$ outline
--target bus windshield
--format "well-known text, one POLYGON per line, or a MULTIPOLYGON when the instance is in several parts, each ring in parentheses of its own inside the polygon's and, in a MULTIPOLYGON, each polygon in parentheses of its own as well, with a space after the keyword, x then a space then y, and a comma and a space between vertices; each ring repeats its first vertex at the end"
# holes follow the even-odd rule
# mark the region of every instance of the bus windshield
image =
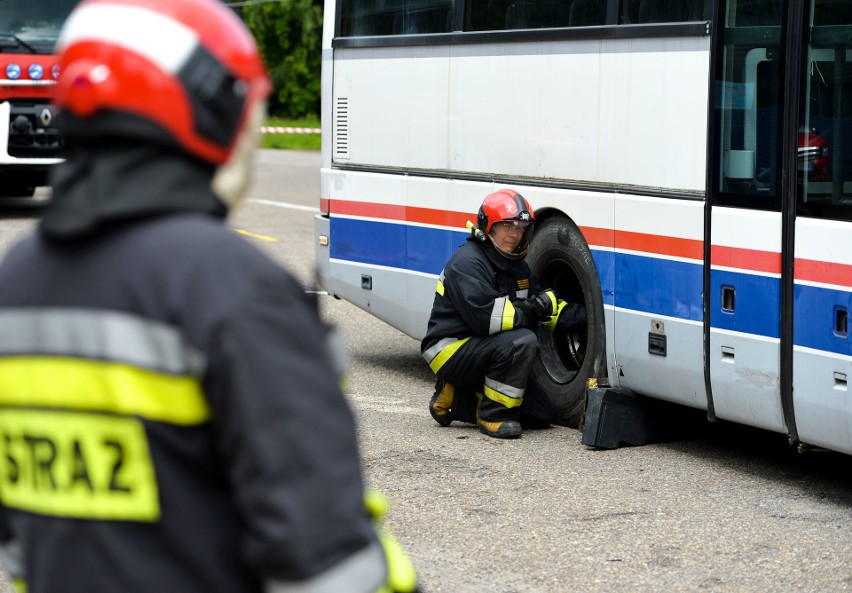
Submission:
POLYGON ((40 53, 51 50, 58 37, 61 28, 72 9, 78 4, 80 0, 41 0, 37 2, 30 0, 0 0, 0 40, 10 40, 15 41, 27 51, 36 51, 40 53))

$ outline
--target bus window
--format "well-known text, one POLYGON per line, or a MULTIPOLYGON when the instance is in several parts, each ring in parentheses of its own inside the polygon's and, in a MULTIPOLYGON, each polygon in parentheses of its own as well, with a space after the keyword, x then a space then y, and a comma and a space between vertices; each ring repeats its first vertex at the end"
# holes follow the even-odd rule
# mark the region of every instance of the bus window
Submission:
POLYGON ((451 32, 452 28, 453 0, 343 0, 342 5, 341 26, 340 35, 345 37, 356 36, 422 34, 451 32))
POLYGON ((473 31, 527 29, 602 25, 606 24, 606 0, 473 0, 466 3, 466 18, 465 31, 473 31))
POLYGON ((656 23, 667 22, 683 22, 703 20, 704 0, 622 0, 619 21, 622 24, 656 23))
POLYGON ((532 0, 515 0, 507 7, 505 19, 505 29, 523 29, 553 27, 563 27, 569 25, 570 4, 561 1, 547 2, 532 0))
POLYGON ((782 134, 782 100, 784 77, 784 64, 781 38, 783 9, 780 5, 762 3, 763 11, 753 10, 754 2, 730 2, 719 19, 725 25, 720 37, 722 49, 717 65, 714 99, 715 136, 714 175, 713 184, 717 205, 773 210, 780 210, 780 166, 782 134))
POLYGON ((846 220, 852 220, 852 50, 848 49, 848 40, 852 34, 852 6, 847 2, 815 0, 812 16, 811 43, 806 49, 807 69, 803 78, 802 125, 799 130, 798 161, 799 200, 798 211, 799 215, 846 220))

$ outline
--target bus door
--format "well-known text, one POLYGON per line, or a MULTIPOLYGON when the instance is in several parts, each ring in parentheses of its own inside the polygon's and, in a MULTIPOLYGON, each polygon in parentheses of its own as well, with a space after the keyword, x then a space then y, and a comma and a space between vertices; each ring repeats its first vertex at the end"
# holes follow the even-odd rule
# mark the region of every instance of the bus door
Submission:
POLYGON ((852 4, 848 1, 811 0, 805 3, 803 14, 801 72, 800 76, 797 185, 794 237, 792 328, 792 396, 795 425, 800 441, 852 454, 852 398, 848 386, 852 365, 852 343, 849 336, 848 317, 852 302, 852 4))
POLYGON ((848 334, 848 313, 852 300, 852 66, 852 5, 838 0, 722 0, 716 33, 713 126, 710 156, 708 236, 705 288, 706 370, 709 383, 708 408, 713 416, 789 434, 792 439, 852 453, 852 403, 847 388, 852 350, 848 334))
POLYGON ((782 176, 786 32, 784 0, 721 0, 715 23, 715 74, 712 87, 713 125, 709 158, 708 237, 704 258, 710 262, 705 268, 705 369, 709 383, 708 415, 787 433, 780 383, 782 346, 781 321, 783 280, 782 245, 785 182, 782 176))

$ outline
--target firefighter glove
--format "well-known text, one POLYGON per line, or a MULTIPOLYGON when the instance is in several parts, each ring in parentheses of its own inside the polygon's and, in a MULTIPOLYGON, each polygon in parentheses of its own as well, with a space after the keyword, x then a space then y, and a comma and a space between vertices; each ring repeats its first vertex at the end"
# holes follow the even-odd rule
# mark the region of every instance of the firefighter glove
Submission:
POLYGON ((557 313, 557 298, 555 294, 552 290, 548 289, 538 294, 527 299, 538 315, 539 319, 543 321, 557 313))
POLYGON ((386 513, 388 504, 386 498, 378 492, 373 490, 366 490, 364 497, 366 510, 374 522, 377 535, 385 554, 387 567, 387 582, 375 593, 420 593, 416 574, 412 562, 404 550, 392 534, 380 528, 380 522, 386 513))
POLYGON ((512 302, 515 309, 521 313, 520 319, 516 325, 516 327, 526 327, 531 329, 535 329, 540 321, 540 317, 537 310, 533 305, 530 300, 517 300, 512 302))
POLYGON ((581 304, 571 303, 567 303, 561 309, 556 324, 557 329, 570 332, 585 328, 587 323, 587 316, 585 306, 581 304))

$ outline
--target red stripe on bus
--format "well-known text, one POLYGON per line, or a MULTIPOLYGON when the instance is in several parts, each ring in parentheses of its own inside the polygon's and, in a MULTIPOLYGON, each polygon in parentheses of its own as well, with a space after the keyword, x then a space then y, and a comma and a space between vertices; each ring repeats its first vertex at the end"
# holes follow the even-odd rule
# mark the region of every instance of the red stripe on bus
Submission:
POLYGON ((396 205, 339 200, 329 200, 329 206, 331 214, 336 214, 392 220, 402 222, 411 222, 415 223, 454 227, 465 230, 467 221, 476 222, 476 215, 467 213, 409 206, 396 205))
MULTIPOLYGON (((476 222, 475 214, 471 214, 435 209, 397 205, 362 202, 334 199, 336 200, 321 200, 321 210, 335 214, 382 219, 400 222, 411 222, 464 229, 467 221, 476 222)), ((699 260, 703 260, 703 243, 697 240, 607 229, 595 227, 582 227, 581 230, 589 245, 606 248, 614 248, 651 253, 658 255, 699 260)))
POLYGON ((848 287, 852 287, 852 265, 798 258, 794 262, 794 272, 795 280, 801 280, 848 287))
POLYGON ((703 260, 703 241, 675 237, 616 230, 614 234, 614 248, 644 252, 673 257, 699 260, 703 260))
POLYGON ((781 274, 781 254, 777 252, 766 251, 732 247, 716 245, 711 245, 711 265, 728 267, 773 274, 781 274))

